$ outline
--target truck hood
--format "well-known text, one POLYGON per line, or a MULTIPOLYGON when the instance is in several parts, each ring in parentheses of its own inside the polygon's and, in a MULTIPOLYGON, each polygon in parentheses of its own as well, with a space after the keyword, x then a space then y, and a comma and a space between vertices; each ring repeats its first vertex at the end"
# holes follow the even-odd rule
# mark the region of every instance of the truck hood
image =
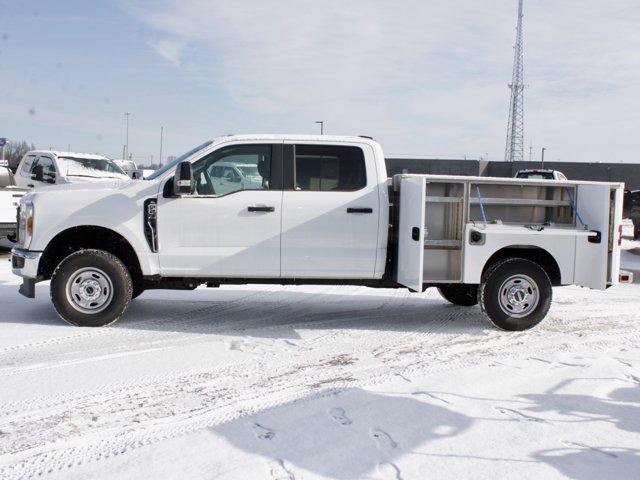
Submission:
POLYGON ((16 209, 20 199, 28 192, 25 190, 12 187, 8 187, 6 188, 0 189, 0 223, 14 223, 16 220, 16 209))

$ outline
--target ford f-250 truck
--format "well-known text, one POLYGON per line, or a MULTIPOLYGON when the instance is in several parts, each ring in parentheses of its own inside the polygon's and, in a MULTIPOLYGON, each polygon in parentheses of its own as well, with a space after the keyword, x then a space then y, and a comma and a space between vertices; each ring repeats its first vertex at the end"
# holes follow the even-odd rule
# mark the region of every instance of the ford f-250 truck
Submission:
POLYGON ((104 186, 78 185, 27 194, 19 203, 19 243, 12 253, 13 272, 23 277, 20 293, 34 298, 36 282, 50 279, 50 294, 55 309, 65 321, 81 326, 104 326, 121 318, 131 300, 147 289, 193 289, 200 285, 268 283, 288 285, 311 284, 340 284, 409 289, 418 293, 431 286, 438 287, 445 299, 459 306, 479 305, 495 326, 508 330, 523 330, 538 324, 549 311, 553 286, 574 284, 601 290, 618 283, 623 185, 614 183, 509 179, 405 174, 388 179, 381 145, 366 137, 240 135, 221 137, 197 147, 143 180, 109 188, 104 186), (212 173, 216 164, 254 166, 260 181, 226 183, 222 193, 212 173))

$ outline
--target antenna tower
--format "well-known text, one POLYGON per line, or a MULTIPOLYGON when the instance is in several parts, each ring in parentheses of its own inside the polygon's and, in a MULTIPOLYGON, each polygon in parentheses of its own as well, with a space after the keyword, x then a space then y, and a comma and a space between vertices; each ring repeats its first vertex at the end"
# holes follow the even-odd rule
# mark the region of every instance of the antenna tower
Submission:
POLYGON ((512 162, 524 160, 524 147, 523 143, 524 123, 524 96, 523 47, 523 0, 518 0, 518 14, 516 36, 516 42, 514 48, 514 58, 512 80, 509 86, 511 93, 505 153, 505 161, 512 162))

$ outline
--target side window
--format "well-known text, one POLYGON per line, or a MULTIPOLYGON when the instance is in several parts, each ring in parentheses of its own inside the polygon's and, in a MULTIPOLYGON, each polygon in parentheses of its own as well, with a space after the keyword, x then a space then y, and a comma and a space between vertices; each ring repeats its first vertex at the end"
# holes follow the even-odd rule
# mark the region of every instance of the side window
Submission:
POLYGON ((302 191, 356 191, 366 186, 366 173, 364 155, 361 148, 356 147, 329 145, 295 145, 294 183, 295 189, 302 191))
POLYGON ((35 159, 35 155, 30 155, 26 157, 26 158, 21 169, 20 174, 21 176, 30 177, 31 173, 32 166, 35 159))
POLYGON ((194 163, 193 168, 194 177, 196 181, 196 190, 199 195, 224 195, 243 190, 265 190, 270 188, 272 146, 263 144, 257 145, 238 145, 221 148, 194 163))

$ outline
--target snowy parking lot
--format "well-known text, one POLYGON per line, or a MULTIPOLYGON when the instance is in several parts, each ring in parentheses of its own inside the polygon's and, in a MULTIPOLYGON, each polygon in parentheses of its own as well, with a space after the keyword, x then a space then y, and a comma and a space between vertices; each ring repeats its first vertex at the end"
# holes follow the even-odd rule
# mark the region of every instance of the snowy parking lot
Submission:
MULTIPOLYGON (((595 478, 639 478, 640 466, 640 285, 624 285, 601 292, 574 287, 554 289, 554 303, 547 319, 531 332, 513 333, 494 330, 478 309, 448 305, 433 288, 422 294, 357 287, 299 287, 255 286, 200 289, 193 292, 149 291, 133 302, 126 316, 111 328, 85 329, 68 326, 57 317, 50 303, 47 284, 38 284, 36 301, 21 297, 5 255, 0 270, 0 478, 197 478, 254 479, 595 478)), ((640 244, 626 239, 623 263, 635 263, 640 244)))

